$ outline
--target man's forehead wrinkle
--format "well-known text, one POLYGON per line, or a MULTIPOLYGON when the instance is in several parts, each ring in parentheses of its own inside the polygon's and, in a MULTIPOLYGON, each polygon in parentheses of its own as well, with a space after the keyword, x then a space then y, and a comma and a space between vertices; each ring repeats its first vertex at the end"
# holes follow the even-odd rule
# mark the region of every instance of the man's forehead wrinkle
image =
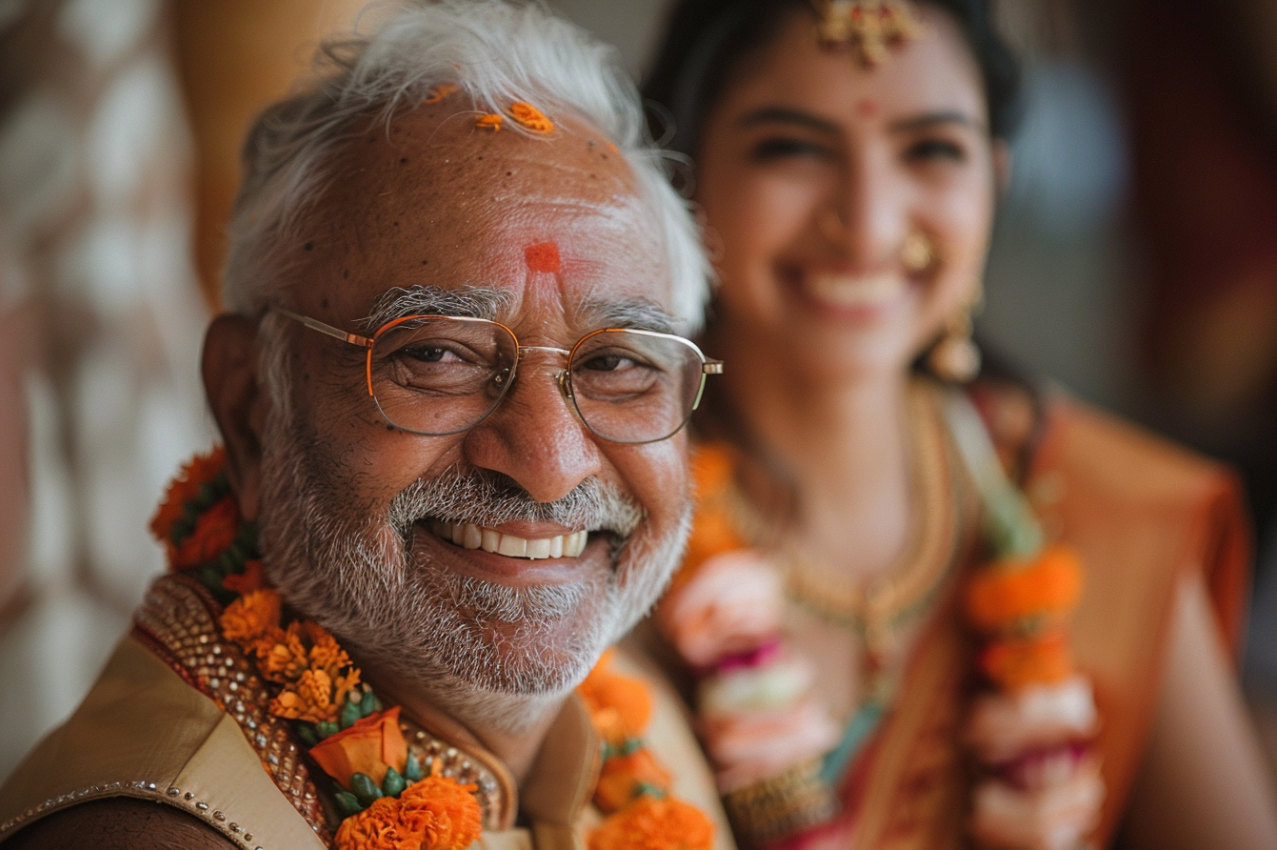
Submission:
POLYGON ((455 289, 448 289, 435 285, 413 285, 406 287, 396 287, 386 291, 378 299, 369 315, 361 322, 370 332, 394 320, 414 315, 443 315, 494 320, 508 308, 514 296, 510 291, 473 285, 465 285, 455 289))

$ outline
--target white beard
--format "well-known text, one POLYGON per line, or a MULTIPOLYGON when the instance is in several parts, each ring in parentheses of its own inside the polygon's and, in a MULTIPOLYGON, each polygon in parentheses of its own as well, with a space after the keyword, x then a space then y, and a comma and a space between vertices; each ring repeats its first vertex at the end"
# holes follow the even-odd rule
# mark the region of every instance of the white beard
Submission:
POLYGON ((260 540, 267 576, 289 604, 333 633, 360 659, 396 680, 395 690, 418 692, 449 713, 514 733, 536 722, 549 707, 582 681, 604 650, 628 631, 655 603, 680 559, 692 519, 690 499, 672 530, 660 537, 651 534, 640 506, 618 487, 590 478, 556 503, 536 503, 511 480, 491 472, 450 473, 433 480, 415 482, 384 507, 351 505, 349 483, 325 478, 321 471, 333 466, 326 453, 302 448, 317 445, 276 410, 268 418, 263 446, 260 540), (417 522, 427 517, 492 526, 517 518, 554 522, 570 527, 608 530, 624 543, 614 551, 612 572, 565 585, 517 588, 464 576, 436 567, 412 544, 417 522))

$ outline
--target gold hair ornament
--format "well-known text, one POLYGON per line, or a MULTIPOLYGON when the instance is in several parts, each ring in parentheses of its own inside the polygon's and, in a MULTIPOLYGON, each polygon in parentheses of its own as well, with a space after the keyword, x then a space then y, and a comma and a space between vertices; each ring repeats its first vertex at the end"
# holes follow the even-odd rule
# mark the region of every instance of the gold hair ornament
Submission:
POLYGON ((867 67, 873 67, 887 60, 891 48, 920 37, 925 29, 907 0, 813 0, 818 17, 817 35, 822 47, 838 49, 848 46, 856 51, 862 64, 867 67))

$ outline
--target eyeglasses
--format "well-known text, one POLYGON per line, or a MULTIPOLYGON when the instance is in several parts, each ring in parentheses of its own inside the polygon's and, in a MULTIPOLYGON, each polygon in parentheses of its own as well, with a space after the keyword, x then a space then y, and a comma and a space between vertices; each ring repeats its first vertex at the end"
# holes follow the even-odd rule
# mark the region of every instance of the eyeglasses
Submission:
POLYGON ((519 362, 526 352, 541 351, 567 356, 567 368, 554 374, 555 383, 582 423, 598 437, 621 444, 642 444, 664 440, 682 429, 699 403, 707 376, 723 372, 723 363, 706 358, 693 342, 674 335, 638 329, 600 329, 583 336, 570 350, 553 347, 520 345, 512 330, 498 322, 477 318, 424 315, 407 316, 382 325, 370 338, 348 332, 277 306, 275 311, 314 330, 366 350, 367 390, 387 424, 420 435, 439 436, 459 434, 476 426, 494 411, 514 383, 519 362))

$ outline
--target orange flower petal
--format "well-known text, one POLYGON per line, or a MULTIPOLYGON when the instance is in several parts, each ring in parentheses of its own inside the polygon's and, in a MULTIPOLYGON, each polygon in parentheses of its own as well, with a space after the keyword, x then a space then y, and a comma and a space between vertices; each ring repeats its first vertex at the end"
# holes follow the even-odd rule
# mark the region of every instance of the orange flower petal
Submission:
POLYGON ((453 83, 440 83, 431 88, 424 99, 422 103, 429 105, 437 104, 458 90, 458 86, 453 83))
POLYGON ((503 121, 503 115, 496 113, 488 113, 480 116, 476 118, 475 123, 476 128, 490 130, 495 132, 499 130, 503 121))
POLYGON ((522 126, 532 132, 542 134, 548 134, 554 131, 555 125, 547 116, 534 106, 525 102, 520 101, 512 103, 508 111, 511 117, 522 126))
POLYGON ((645 795, 621 811, 607 818, 602 825, 591 833, 588 840, 588 850, 708 850, 713 846, 714 827, 705 815, 695 808, 674 798, 657 799, 645 795))

